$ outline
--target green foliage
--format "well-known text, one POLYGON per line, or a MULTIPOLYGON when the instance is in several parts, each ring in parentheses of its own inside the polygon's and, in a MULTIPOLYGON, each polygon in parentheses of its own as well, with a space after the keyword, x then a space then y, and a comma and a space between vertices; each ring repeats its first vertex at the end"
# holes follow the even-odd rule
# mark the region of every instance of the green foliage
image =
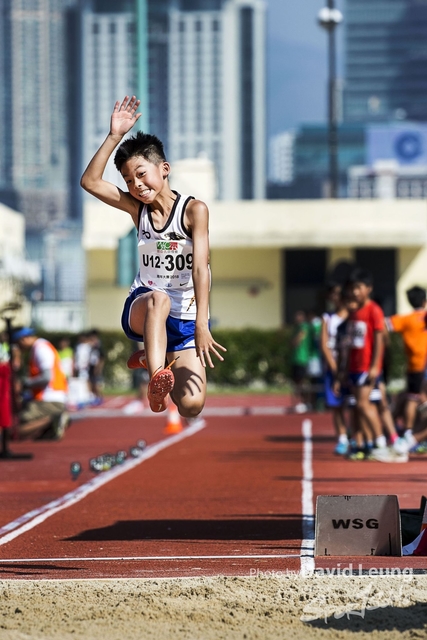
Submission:
POLYGON ((276 330, 261 330, 249 328, 240 330, 214 330, 213 334, 216 341, 227 348, 224 363, 219 363, 213 355, 215 369, 208 369, 208 380, 218 385, 242 386, 249 384, 259 379, 268 385, 275 385, 282 384, 290 374, 290 340, 291 330, 287 328, 276 330))
MULTIPOLYGON (((291 370, 290 355, 291 327, 275 330, 262 330, 250 328, 239 330, 213 330, 214 339, 228 349, 222 364, 213 355, 214 369, 207 368, 208 380, 218 386, 243 388, 259 381, 269 386, 281 385, 289 379, 291 370)), ((101 332, 101 339, 106 358, 104 372, 105 385, 110 388, 127 389, 132 388, 132 373, 126 368, 126 362, 136 345, 127 339, 122 332, 101 332)), ((405 373, 405 359, 401 337, 397 334, 391 334, 389 379, 403 378, 405 373)), ((38 333, 50 340, 57 346, 60 338, 66 334, 38 333)), ((76 335, 68 335, 73 347, 76 343, 76 335)))

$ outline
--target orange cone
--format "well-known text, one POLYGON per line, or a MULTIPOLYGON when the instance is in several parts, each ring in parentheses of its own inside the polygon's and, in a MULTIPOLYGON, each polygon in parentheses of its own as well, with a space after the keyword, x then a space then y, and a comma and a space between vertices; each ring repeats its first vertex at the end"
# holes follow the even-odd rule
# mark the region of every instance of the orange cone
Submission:
POLYGON ((170 402, 168 408, 168 414, 167 423, 163 433, 170 434, 175 434, 181 432, 183 429, 182 421, 177 408, 174 403, 170 402))

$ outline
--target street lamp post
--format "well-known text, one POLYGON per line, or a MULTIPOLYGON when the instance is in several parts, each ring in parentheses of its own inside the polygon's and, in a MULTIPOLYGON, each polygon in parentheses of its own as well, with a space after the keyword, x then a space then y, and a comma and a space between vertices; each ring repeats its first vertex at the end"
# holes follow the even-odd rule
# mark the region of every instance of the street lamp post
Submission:
POLYGON ((328 0, 328 5, 319 11, 318 18, 319 24, 328 31, 328 36, 328 138, 330 198, 338 198, 338 121, 336 93, 336 54, 335 31, 336 27, 342 22, 343 18, 342 14, 334 5, 334 0, 328 0))

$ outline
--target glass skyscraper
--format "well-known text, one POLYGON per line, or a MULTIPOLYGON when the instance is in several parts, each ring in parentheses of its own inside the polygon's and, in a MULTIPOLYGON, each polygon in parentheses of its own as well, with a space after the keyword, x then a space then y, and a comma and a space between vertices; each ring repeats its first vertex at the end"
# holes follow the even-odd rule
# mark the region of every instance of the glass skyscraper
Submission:
POLYGON ((64 3, 60 0, 4 0, 1 4, 0 23, 0 200, 17 208, 25 214, 27 227, 39 230, 52 221, 64 219, 67 215, 67 127, 66 104, 66 62, 63 44, 65 36, 64 3))
POLYGON ((182 0, 171 3, 169 31, 169 90, 168 147, 171 162, 186 158, 194 158, 201 154, 213 161, 217 173, 218 199, 262 199, 265 195, 265 57, 264 3, 260 0, 182 0))
POLYGON ((345 20, 346 28, 346 82, 344 108, 345 120, 351 122, 364 122, 400 120, 409 120, 422 121, 427 119, 427 0, 346 0, 345 20))

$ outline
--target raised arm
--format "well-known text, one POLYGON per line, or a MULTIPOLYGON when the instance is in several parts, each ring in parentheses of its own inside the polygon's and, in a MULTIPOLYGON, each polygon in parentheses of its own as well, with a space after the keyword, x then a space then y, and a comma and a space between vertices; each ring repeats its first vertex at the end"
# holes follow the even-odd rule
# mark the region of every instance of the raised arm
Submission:
POLYGON ((80 183, 83 188, 103 202, 111 206, 130 213, 135 222, 137 218, 140 203, 128 193, 123 191, 115 185, 103 179, 103 174, 108 161, 114 150, 124 137, 134 125, 141 115, 135 112, 141 102, 134 97, 126 96, 120 105, 119 100, 115 104, 110 123, 110 131, 107 137, 90 162, 82 176, 80 183))

